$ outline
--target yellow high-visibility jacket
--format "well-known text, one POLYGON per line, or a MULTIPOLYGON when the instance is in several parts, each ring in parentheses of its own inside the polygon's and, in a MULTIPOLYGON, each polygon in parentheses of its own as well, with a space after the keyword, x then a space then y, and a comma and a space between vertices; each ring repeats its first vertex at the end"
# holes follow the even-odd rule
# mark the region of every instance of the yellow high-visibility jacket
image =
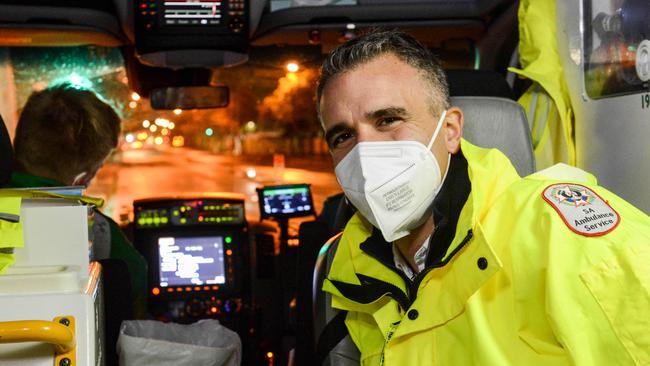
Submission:
POLYGON ((556 19, 556 0, 521 0, 518 8, 519 32, 519 50, 521 70, 512 67, 508 70, 533 81, 533 85, 520 97, 519 102, 526 111, 531 130, 536 164, 538 169, 547 168, 557 163, 576 164, 574 133, 574 117, 569 92, 558 51, 556 19))
POLYGON ((323 289, 332 294, 332 307, 348 311, 345 322, 348 332, 361 353, 361 365, 650 365, 650 218, 614 194, 597 185, 594 177, 576 168, 560 165, 524 178, 519 177, 506 157, 497 150, 481 149, 462 140, 461 149, 467 161, 471 191, 459 217, 455 235, 441 266, 429 270, 414 291, 401 276, 361 250, 359 244, 372 234, 372 226, 357 213, 348 223, 341 238, 323 289), (357 291, 362 295, 367 288, 382 282, 387 290, 377 297, 355 302, 342 294, 357 291), (572 197, 563 191, 577 187, 583 190, 572 197), (412 300, 406 310, 400 306, 405 296, 412 300))

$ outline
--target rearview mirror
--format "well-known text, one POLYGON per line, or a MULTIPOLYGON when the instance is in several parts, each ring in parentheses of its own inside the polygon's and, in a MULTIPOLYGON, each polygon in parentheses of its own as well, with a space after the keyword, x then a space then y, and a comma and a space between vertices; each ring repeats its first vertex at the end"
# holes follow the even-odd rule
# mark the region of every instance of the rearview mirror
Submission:
POLYGON ((222 108, 228 106, 229 102, 229 89, 225 86, 187 86, 183 87, 171 87, 152 89, 150 96, 150 102, 153 109, 177 109, 175 108, 188 109, 222 108))

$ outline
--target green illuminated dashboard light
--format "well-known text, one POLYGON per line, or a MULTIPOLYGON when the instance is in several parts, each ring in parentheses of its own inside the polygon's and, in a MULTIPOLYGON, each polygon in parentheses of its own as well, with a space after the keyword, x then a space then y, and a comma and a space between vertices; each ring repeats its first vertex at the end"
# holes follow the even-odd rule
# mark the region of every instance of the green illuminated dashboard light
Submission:
POLYGON ((225 242, 228 244, 230 244, 232 241, 232 237, 228 236, 225 238, 225 242))
POLYGON ((187 219, 185 218, 181 218, 180 221, 181 224, 185 224, 187 223, 187 219))
POLYGON ((160 225, 160 221, 161 221, 159 217, 155 217, 153 220, 154 224, 158 225, 159 223, 160 225))
POLYGON ((150 224, 149 225, 153 223, 153 219, 151 217, 147 217, 149 218, 146 218, 146 224, 150 224))
POLYGON ((161 219, 161 223, 163 224, 167 224, 168 222, 168 218, 166 217, 162 217, 161 219))
POLYGON ((138 220, 138 224, 142 226, 143 225, 144 225, 146 220, 143 218, 139 218, 138 220))

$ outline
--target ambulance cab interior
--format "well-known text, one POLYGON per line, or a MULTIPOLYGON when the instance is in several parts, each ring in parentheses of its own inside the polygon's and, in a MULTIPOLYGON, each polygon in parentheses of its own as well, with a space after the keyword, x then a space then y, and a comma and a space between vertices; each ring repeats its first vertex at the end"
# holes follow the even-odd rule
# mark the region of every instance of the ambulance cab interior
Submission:
MULTIPOLYGON (((0 64, 1 114, 5 121, 0 126, 0 184, 7 181, 11 173, 11 135, 26 94, 44 85, 27 85, 27 90, 16 90, 16 79, 35 81, 37 69, 20 70, 26 64, 49 68, 47 56, 35 63, 17 62, 16 54, 24 54, 21 60, 73 50, 118 63, 98 65, 121 73, 123 103, 128 104, 133 93, 152 104, 151 112, 179 109, 213 111, 238 103, 238 98, 255 98, 238 92, 236 71, 249 66, 277 76, 290 59, 316 72, 325 54, 341 43, 376 26, 401 29, 415 36, 441 58, 448 77, 452 104, 461 107, 465 114, 465 138, 479 146, 500 148, 511 160, 522 177, 536 171, 534 144, 526 111, 516 102, 531 83, 507 70, 519 66, 517 0, 467 0, 459 1, 409 0, 401 1, 379 0, 232 0, 208 1, 118 0, 81 1, 77 0, 19 0, 0 2, 0 64)), ((234 192, 178 192, 163 196, 142 196, 133 201, 128 216, 113 215, 148 265, 147 314, 142 318, 187 324, 203 319, 215 319, 238 334, 242 342, 242 365, 316 365, 318 338, 334 315, 327 298, 319 291, 334 252, 326 240, 341 230, 354 210, 339 193, 317 203, 308 181, 289 183, 281 180, 257 186, 256 198, 234 192), (197 283, 180 276, 163 276, 166 257, 179 247, 190 250, 209 242, 215 245, 214 256, 220 256, 220 266, 209 269, 212 281, 197 283)), ((123 264, 106 261, 103 265, 103 326, 101 363, 108 365, 117 363, 116 344, 122 320, 132 319, 132 305, 123 301, 125 274, 123 264)), ((0 322, 13 320, 10 311, 1 311, 0 322)), ((585 159, 587 169, 594 160, 585 159)), ((649 173, 647 167, 637 178, 649 173)), ((317 159, 330 159, 325 153, 317 159)), ((332 365, 344 361, 328 360, 332 365)), ((0 344, 0 361, 4 346, 0 344)))

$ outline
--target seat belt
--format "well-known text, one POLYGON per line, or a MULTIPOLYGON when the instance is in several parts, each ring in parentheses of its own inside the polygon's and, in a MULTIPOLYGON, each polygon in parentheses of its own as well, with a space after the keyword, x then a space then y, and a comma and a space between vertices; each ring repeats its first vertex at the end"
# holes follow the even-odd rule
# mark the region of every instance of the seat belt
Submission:
POLYGON ((316 357, 317 365, 322 365, 329 355, 330 351, 334 349, 348 334, 345 324, 345 319, 347 315, 347 311, 339 311, 330 322, 327 323, 319 337, 316 349, 316 357))

